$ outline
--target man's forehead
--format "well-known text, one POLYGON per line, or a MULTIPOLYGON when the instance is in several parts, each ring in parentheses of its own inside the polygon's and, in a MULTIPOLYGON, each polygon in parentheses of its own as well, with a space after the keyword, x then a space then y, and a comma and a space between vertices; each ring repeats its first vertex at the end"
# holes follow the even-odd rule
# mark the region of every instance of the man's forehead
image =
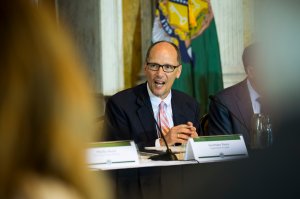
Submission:
POLYGON ((154 51, 155 50, 159 50, 166 49, 170 50, 173 49, 171 50, 176 51, 174 47, 174 45, 173 47, 170 43, 166 42, 162 42, 160 43, 159 43, 153 46, 150 52, 154 51))
POLYGON ((150 52, 149 57, 153 58, 157 56, 175 56, 176 58, 177 54, 175 48, 173 46, 166 42, 162 43, 160 43, 156 45, 152 48, 150 52))

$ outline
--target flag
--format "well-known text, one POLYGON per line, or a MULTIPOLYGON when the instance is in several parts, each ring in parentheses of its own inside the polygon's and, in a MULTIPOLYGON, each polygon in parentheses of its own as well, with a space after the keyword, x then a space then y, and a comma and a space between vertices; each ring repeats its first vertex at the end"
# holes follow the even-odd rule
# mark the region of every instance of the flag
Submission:
POLYGON ((174 82, 173 88, 184 92, 195 98, 200 104, 202 114, 207 112, 208 102, 208 96, 214 94, 218 91, 223 89, 223 84, 221 64, 218 40, 216 27, 211 5, 209 0, 158 0, 157 2, 156 13, 153 28, 152 41, 155 42, 162 40, 166 40, 172 42, 178 46, 180 50, 182 58, 182 70, 181 77, 174 82))

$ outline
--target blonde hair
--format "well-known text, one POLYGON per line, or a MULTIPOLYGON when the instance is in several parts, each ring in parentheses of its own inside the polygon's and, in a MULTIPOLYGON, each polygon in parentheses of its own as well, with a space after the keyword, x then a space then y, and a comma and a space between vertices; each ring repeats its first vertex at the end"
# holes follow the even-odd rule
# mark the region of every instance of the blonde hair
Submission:
POLYGON ((8 198, 12 196, 17 184, 29 173, 53 177, 74 188, 84 198, 99 198, 98 192, 94 187, 98 185, 88 170, 85 157, 86 142, 90 141, 94 129, 95 108, 83 66, 68 37, 47 10, 33 6, 25 1, 8 1, 1 3, 0 14, 0 24, 1 28, 0 37, 1 50, 0 57, 1 62, 0 85, 0 170, 0 198, 8 198))

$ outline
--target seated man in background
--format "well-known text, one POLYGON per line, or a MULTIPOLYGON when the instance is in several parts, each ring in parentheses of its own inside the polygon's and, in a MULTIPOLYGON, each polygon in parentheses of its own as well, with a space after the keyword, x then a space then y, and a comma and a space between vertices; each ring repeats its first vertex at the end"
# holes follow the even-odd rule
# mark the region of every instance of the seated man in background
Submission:
POLYGON ((233 134, 243 134, 246 144, 250 144, 251 121, 254 114, 263 112, 261 104, 262 100, 261 95, 260 79, 255 57, 255 52, 257 49, 256 45, 252 44, 245 49, 242 57, 245 70, 247 77, 245 80, 218 93, 216 95, 211 102, 209 107, 208 130, 208 135, 233 134))
POLYGON ((200 116, 199 104, 191 97, 181 92, 171 89, 175 79, 180 77, 182 67, 180 53, 176 45, 167 41, 163 41, 152 44, 148 50, 144 66, 144 70, 147 80, 147 82, 132 88, 120 92, 111 97, 106 104, 105 119, 105 128, 109 140, 134 140, 140 148, 147 146, 159 146, 164 145, 159 129, 160 128, 166 139, 168 145, 173 145, 177 143, 185 144, 190 137, 197 137, 200 130, 199 120, 200 116))

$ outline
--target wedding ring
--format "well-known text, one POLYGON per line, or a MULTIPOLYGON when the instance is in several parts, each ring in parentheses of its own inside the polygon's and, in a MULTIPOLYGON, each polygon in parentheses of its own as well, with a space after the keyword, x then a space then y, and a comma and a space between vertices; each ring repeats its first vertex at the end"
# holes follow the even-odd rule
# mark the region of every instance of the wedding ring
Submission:
POLYGON ((177 133, 177 137, 179 140, 179 133, 177 133))

